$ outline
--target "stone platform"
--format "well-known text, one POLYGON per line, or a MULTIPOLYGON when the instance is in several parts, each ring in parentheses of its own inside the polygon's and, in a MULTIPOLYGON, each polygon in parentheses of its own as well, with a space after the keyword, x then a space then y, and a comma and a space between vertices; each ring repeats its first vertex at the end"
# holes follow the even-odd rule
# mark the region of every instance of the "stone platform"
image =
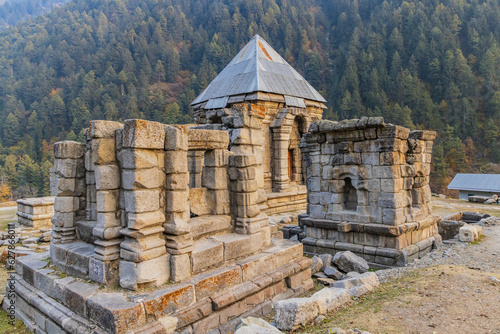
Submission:
POLYGON ((39 229, 44 228, 52 228, 51 218, 55 215, 54 207, 55 197, 44 197, 42 198, 37 198, 23 199, 17 200, 17 214, 19 223, 23 225, 39 229))
MULTIPOLYGON (((224 265, 194 276, 180 283, 139 290, 134 292, 108 287, 72 276, 66 276, 49 261, 49 253, 32 254, 18 259, 16 266, 15 300, 16 314, 33 332, 40 333, 223 333, 232 333, 236 325, 236 318, 240 316, 261 316, 271 312, 276 301, 300 295, 313 287, 310 269, 311 260, 302 256, 302 244, 273 238, 271 246, 254 255, 224 265)), ((85 267, 85 260, 91 257, 90 249, 82 242, 66 250, 68 262, 80 260, 80 267, 85 267), (84 249, 87 255, 78 254, 77 248, 84 249)), ((3 308, 11 304, 7 297, 3 308)))
POLYGON ((395 226, 349 222, 339 222, 323 219, 313 219, 308 217, 300 218, 300 224, 305 227, 308 236, 301 241, 304 245, 304 253, 310 255, 327 253, 333 255, 338 252, 350 251, 364 258, 373 267, 384 267, 403 266, 415 259, 421 258, 428 253, 442 241, 440 236, 437 232, 437 222, 441 220, 439 216, 431 216, 421 221, 395 226))

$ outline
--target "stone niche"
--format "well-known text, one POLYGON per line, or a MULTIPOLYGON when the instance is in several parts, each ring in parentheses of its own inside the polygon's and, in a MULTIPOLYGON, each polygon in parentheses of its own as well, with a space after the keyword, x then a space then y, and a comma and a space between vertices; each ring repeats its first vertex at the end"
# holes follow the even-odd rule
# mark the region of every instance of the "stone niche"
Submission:
POLYGON ((306 214, 300 216, 300 222, 308 236, 302 240, 305 252, 311 254, 331 253, 349 250, 364 258, 373 265, 386 266, 398 266, 425 255, 440 239, 437 223, 440 218, 431 214, 431 195, 429 180, 432 146, 436 135, 434 131, 412 131, 403 127, 384 123, 383 118, 364 118, 336 122, 323 120, 312 123, 308 133, 304 135, 300 145, 306 171, 308 201, 306 214))
MULTIPOLYGON (((244 141, 250 130, 225 131, 210 129, 193 129, 186 126, 171 126, 143 120, 127 120, 123 123, 93 120, 86 132, 86 143, 67 141, 55 143, 55 161, 51 176, 51 190, 55 198, 50 252, 30 255, 17 259, 15 295, 16 315, 35 333, 204 333, 212 331, 219 333, 233 333, 239 316, 261 316, 271 311, 275 301, 298 295, 312 288, 310 259, 303 257, 303 245, 285 240, 272 239, 268 216, 260 210, 258 203, 258 179, 262 163, 254 153, 262 150, 257 141, 244 141), (229 151, 230 135, 234 137, 233 151, 229 151)), ((2 305, 10 305, 9 296, 2 305)))

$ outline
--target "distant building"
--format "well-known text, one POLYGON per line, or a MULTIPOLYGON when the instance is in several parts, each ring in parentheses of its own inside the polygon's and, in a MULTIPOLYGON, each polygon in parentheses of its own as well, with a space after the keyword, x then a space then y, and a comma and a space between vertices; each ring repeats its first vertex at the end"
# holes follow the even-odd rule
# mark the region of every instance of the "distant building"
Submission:
POLYGON ((454 190, 459 190, 459 199, 463 199, 467 200, 469 196, 485 196, 489 197, 495 194, 500 195, 500 174, 457 174, 449 185, 447 189, 454 190))

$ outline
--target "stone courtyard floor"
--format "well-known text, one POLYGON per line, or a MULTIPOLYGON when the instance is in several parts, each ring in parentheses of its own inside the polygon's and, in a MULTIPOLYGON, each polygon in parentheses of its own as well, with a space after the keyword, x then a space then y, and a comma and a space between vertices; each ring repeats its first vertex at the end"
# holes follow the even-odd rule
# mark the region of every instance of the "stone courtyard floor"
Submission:
MULTIPOLYGON (((414 262, 405 268, 396 268, 377 272, 382 282, 378 289, 353 302, 350 306, 327 317, 319 323, 297 330, 292 333, 329 333, 330 328, 339 327, 345 329, 356 328, 374 333, 496 333, 500 333, 500 284, 494 282, 490 275, 500 280, 500 225, 483 228, 484 237, 481 241, 470 244, 456 243, 447 243, 424 258, 414 262)), ((433 198, 434 214, 446 215, 458 211, 478 211, 500 216, 500 206, 476 204, 455 200, 433 198)), ((30 333, 19 321, 15 327, 9 326, 6 312, 0 311, 0 333, 30 333)), ((15 211, 7 210, 7 215, 3 209, 0 213, 0 225, 9 221, 15 220, 15 211)), ((0 268, 0 284, 2 291, 7 277, 5 267, 0 268)), ((265 319, 273 322, 272 315, 265 319)), ((318 283, 314 290, 322 288, 318 283)))

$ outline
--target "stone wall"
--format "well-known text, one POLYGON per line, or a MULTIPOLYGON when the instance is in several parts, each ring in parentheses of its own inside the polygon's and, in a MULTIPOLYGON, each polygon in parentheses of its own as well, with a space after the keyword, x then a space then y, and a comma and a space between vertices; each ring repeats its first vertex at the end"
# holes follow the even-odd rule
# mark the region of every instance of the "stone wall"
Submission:
POLYGON ((51 219, 54 215, 54 197, 46 197, 42 198, 37 198, 23 199, 17 200, 17 211, 18 221, 20 224, 38 229, 47 228, 51 228, 52 226, 51 219))
POLYGON ((333 254, 337 251, 349 250, 363 257, 369 262, 387 266, 400 265, 429 251, 439 237, 437 227, 438 217, 431 214, 429 179, 432 148, 436 133, 432 131, 411 131, 406 128, 390 124, 385 124, 382 118, 366 118, 347 120, 341 122, 321 121, 312 123, 308 134, 304 135, 301 144, 302 153, 306 170, 308 198, 307 213, 301 219, 301 224, 305 226, 307 238, 302 240, 308 253, 329 253, 333 254))

